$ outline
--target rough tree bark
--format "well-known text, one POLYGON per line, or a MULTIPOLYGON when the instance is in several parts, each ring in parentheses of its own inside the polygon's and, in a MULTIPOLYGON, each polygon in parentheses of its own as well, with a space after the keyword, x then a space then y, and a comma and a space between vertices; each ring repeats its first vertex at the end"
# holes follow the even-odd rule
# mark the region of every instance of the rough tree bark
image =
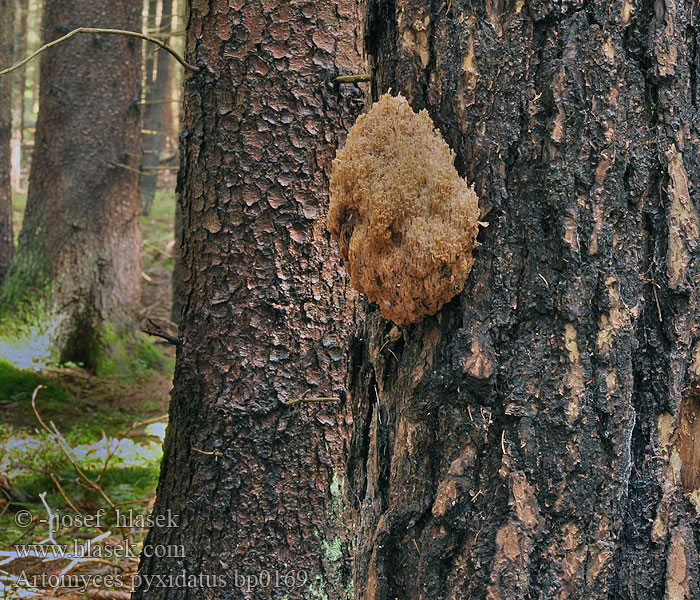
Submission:
MULTIPOLYGON (((166 95, 168 99, 178 101, 166 103, 166 113, 165 117, 166 129, 170 135, 168 149, 177 151, 180 146, 179 142, 183 89, 183 69, 177 69, 169 79, 166 95)), ((173 260, 172 287, 172 299, 171 320, 179 326, 181 310, 181 267, 180 246, 177 242, 171 252, 173 260)), ((180 36, 178 30, 182 28, 183 0, 173 0, 171 30, 179 34, 171 39, 172 45, 180 52, 184 52, 184 38, 180 36)), ((178 201, 175 211, 175 223, 174 228, 176 241, 180 240, 182 235, 182 219, 180 205, 178 201)))
POLYGON ((354 318, 353 299, 324 226, 329 169, 337 144, 361 106, 359 91, 335 85, 334 76, 359 69, 356 2, 244 0, 232 2, 190 2, 187 18, 186 55, 203 71, 187 76, 179 192, 183 218, 182 275, 183 314, 169 424, 154 515, 178 515, 177 527, 152 527, 140 563, 141 582, 133 597, 138 599, 342 598, 348 597, 349 568, 343 504, 344 460, 347 437, 346 413, 341 402, 283 405, 303 397, 344 396, 345 346, 354 318), (183 546, 183 558, 149 558, 150 549, 183 546))
POLYGON ((397 331, 372 308, 353 346, 350 387, 354 422, 349 471, 350 493, 359 513, 355 579, 356 596, 367 600, 576 598, 655 599, 700 598, 698 503, 689 498, 698 485, 700 353, 698 307, 699 201, 697 3, 690 0, 547 1, 370 0, 367 5, 366 50, 374 68, 373 93, 402 92, 416 109, 426 108, 457 155, 456 167, 476 188, 487 227, 481 231, 476 263, 464 292, 433 317, 397 331))
MULTIPOLYGON (((12 220, 11 171, 12 104, 12 77, 0 77, 0 286, 3 281, 9 268, 14 248, 12 220)), ((14 57, 14 0, 0 0, 0 69, 11 65, 14 57)))
MULTIPOLYGON (((128 360, 125 349, 114 340, 124 332, 133 332, 140 287, 140 246, 138 177, 131 169, 139 165, 139 98, 140 44, 129 37, 80 35, 41 55, 41 98, 26 211, 18 247, 0 299, 0 334, 14 345, 12 352, 45 355, 63 361, 84 362, 88 367, 107 368, 128 360), (29 338, 30 345, 17 346, 16 337, 29 338)), ((138 30, 140 22, 139 4, 123 0, 107 3, 92 1, 46 0, 43 37, 46 43, 79 26, 105 27, 138 30)))
POLYGON ((175 244, 171 253, 173 258, 172 287, 171 293, 172 297, 171 320, 179 327, 181 322, 182 302, 182 279, 181 256, 181 244, 179 243, 182 238, 183 229, 181 205, 179 201, 175 208, 175 213, 174 234, 175 244))

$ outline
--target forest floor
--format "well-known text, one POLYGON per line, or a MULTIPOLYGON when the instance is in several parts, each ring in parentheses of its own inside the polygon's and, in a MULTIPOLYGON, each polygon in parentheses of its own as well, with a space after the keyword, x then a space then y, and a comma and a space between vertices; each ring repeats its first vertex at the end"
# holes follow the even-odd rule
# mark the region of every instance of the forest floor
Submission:
MULTIPOLYGON (((86 598, 127 599, 136 572, 141 544, 147 530, 144 517, 149 514, 155 496, 174 362, 173 347, 156 337, 151 340, 166 358, 167 372, 144 371, 138 379, 96 377, 77 365, 67 364, 37 371, 22 371, 0 361, 0 600, 23 598, 86 598)), ((159 190, 151 215, 142 218, 143 289, 140 316, 144 328, 150 320, 173 335, 176 329, 170 318, 174 207, 173 191, 159 190)), ((23 198, 15 199, 15 227, 21 222, 23 198)))

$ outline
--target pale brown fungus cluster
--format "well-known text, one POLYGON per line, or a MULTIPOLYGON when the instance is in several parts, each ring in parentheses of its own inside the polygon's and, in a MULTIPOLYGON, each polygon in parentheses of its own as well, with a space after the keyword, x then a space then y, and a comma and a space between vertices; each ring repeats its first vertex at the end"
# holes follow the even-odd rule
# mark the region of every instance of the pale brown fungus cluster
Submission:
POLYGON ((443 139, 425 110, 415 114, 404 97, 384 94, 368 113, 359 117, 349 133, 345 146, 338 152, 332 168, 328 229, 338 242, 353 287, 378 304, 382 315, 397 324, 415 323, 436 312, 455 295, 461 292, 473 263, 472 251, 477 245, 479 212, 477 195, 458 174, 454 166, 455 155, 443 139))

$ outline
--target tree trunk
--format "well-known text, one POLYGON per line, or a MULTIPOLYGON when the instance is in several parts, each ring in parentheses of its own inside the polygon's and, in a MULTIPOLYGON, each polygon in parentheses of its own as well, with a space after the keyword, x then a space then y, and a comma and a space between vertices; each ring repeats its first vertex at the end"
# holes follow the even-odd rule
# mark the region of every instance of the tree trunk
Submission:
POLYGON ((181 323, 182 301, 182 274, 181 251, 183 240, 183 221, 180 201, 175 206, 174 233, 174 238, 175 242, 171 253, 173 258, 172 285, 171 293, 172 297, 171 320, 179 327, 181 323))
MULTIPOLYGON (((14 247, 12 220, 11 169, 12 107, 12 77, 7 75, 0 78, 0 286, 4 280, 12 258, 14 247)), ((0 70, 11 65, 14 57, 14 0, 0 0, 0 70)))
MULTIPOLYGON (((157 53, 155 61, 155 76, 151 70, 147 72, 143 127, 146 132, 143 136, 143 151, 141 183, 141 206, 142 214, 148 215, 153 204, 158 178, 158 168, 160 164, 160 156, 164 147, 165 135, 165 113, 172 58, 167 52, 161 50, 157 53)), ((172 16, 172 0, 161 0, 159 4, 161 8, 161 18, 159 22, 152 20, 157 32, 153 34, 169 44, 172 16)))
MULTIPOLYGON (((29 50, 30 54, 43 44, 43 24, 45 0, 29 0, 28 13, 29 16, 28 31, 33 31, 39 34, 38 39, 29 50)), ((28 77, 30 81, 32 114, 37 116, 39 108, 39 102, 40 74, 38 65, 41 61, 31 61, 26 68, 28 77)), ((30 40, 28 38, 28 46, 30 40)))
POLYGON ((187 57, 203 70, 187 77, 180 186, 183 220, 182 288, 183 314, 169 424, 154 515, 177 515, 177 527, 152 527, 142 555, 136 599, 253 598, 346 598, 351 596, 344 503, 344 459, 348 436, 344 403, 332 401, 283 405, 304 397, 344 396, 346 334, 354 325, 353 295, 345 282, 337 253, 331 249, 325 223, 329 168, 338 140, 360 108, 359 91, 334 84, 334 76, 361 69, 356 44, 357 10, 354 1, 326 2, 252 0, 226 3, 190 3, 187 19, 187 57), (182 546, 183 559, 150 557, 157 548, 182 546), (186 585, 167 587, 179 575, 186 585))
POLYGON ((350 389, 354 423, 349 470, 350 494, 358 511, 355 589, 361 599, 682 599, 700 598, 698 503, 700 424, 699 219, 697 3, 690 0, 561 2, 370 0, 367 5, 366 50, 374 67, 373 94, 402 92, 415 109, 426 108, 457 156, 456 167, 477 188, 484 222, 474 267, 463 293, 436 315, 395 331, 373 306, 353 346, 350 389))
MULTIPOLYGON (((180 101, 167 103, 165 116, 166 128, 170 135, 170 150, 177 152, 180 146, 179 138, 183 90, 183 70, 179 68, 173 71, 173 75, 169 80, 168 85, 167 98, 173 100, 180 101)), ((182 217, 179 202, 176 203, 174 233, 175 244, 172 251, 173 262, 172 283, 172 299, 171 320, 179 326, 182 306, 181 299, 181 261, 182 217)), ((182 27, 182 0, 173 0, 172 11, 173 19, 170 27, 175 32, 182 27)), ((180 35, 176 35, 171 39, 173 47, 180 51, 185 51, 180 35)))
MULTIPOLYGON (((164 145, 166 156, 170 157, 178 154, 179 123, 182 104, 182 94, 183 70, 177 63, 171 63, 170 74, 167 81, 164 97, 169 101, 164 105, 163 126, 165 144, 164 145)), ((179 10, 177 0, 172 0, 171 13, 171 31, 175 34, 170 37, 171 46, 181 52, 184 51, 184 37, 181 32, 182 28, 182 19, 178 15, 179 10)))
MULTIPOLYGON (((139 90, 140 44, 130 37, 81 34, 41 55, 41 100, 26 211, 17 251, 0 300, 0 332, 9 339, 26 336, 32 345, 14 349, 13 360, 28 352, 32 358, 71 360, 98 369, 120 368, 131 359, 120 338, 133 332, 140 287, 140 249, 138 176, 129 169, 138 167, 139 143, 139 90)), ((126 0, 105 3, 93 1, 46 0, 44 18, 44 41, 49 42, 79 26, 137 30, 140 22, 140 7, 126 0)))
MULTIPOLYGON (((26 69, 22 67, 14 72, 12 107, 12 118, 13 122, 11 148, 11 184, 13 189, 18 192, 22 191, 21 175, 25 120, 24 119, 24 94, 26 86, 26 69)), ((27 54, 28 12, 28 0, 16 0, 15 33, 14 58, 15 62, 20 62, 27 54)))
MULTIPOLYGON (((144 41, 143 46, 143 69, 142 92, 145 94, 148 87, 153 78, 155 60, 155 56, 158 49, 150 43, 144 41)), ((143 26, 146 33, 153 36, 156 31, 157 25, 157 16, 158 0, 146 0, 144 4, 145 17, 143 26)))

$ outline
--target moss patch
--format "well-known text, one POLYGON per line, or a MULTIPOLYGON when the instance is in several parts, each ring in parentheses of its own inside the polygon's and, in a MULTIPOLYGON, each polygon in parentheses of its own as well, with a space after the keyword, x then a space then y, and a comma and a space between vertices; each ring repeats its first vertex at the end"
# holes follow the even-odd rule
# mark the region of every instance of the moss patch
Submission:
POLYGON ((31 398, 33 391, 37 386, 42 385, 46 388, 42 395, 64 402, 69 400, 69 395, 65 390, 53 384, 49 379, 31 371, 20 370, 4 361, 0 361, 0 399, 17 400, 31 398))
POLYGON ((110 324, 106 324, 101 329, 99 334, 100 344, 95 353, 95 361, 91 367, 98 376, 131 376, 139 378, 146 377, 154 373, 171 373, 174 368, 174 361, 166 356, 151 340, 143 336, 146 334, 136 335, 128 331, 118 334, 110 324))
POLYGON ((18 248, 9 273, 0 290, 0 359, 21 368, 37 368, 47 364, 57 362, 58 358, 55 348, 55 334, 60 328, 63 321, 50 313, 49 306, 46 299, 52 296, 52 288, 39 262, 38 254, 32 249, 22 251, 18 248))

